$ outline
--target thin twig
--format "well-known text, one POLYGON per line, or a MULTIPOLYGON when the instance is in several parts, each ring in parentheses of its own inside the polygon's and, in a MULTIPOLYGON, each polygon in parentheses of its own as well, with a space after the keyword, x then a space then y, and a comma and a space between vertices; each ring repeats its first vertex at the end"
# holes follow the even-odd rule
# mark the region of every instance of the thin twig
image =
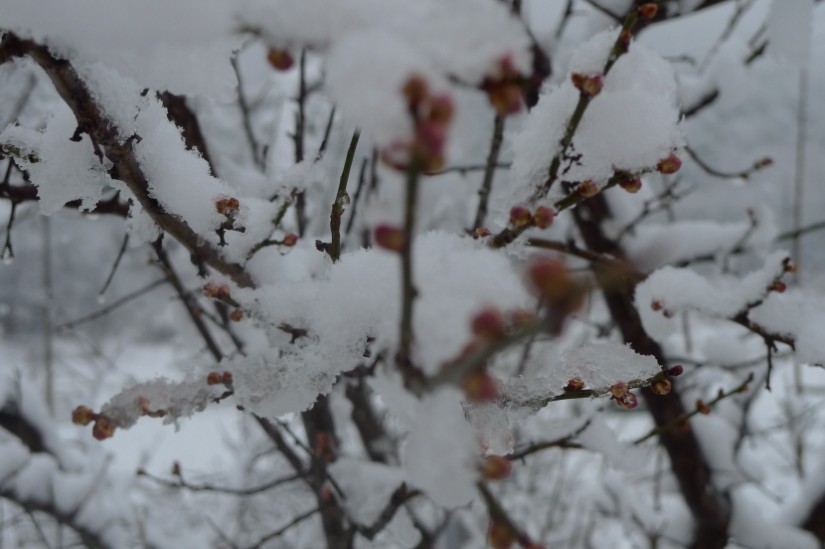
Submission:
POLYGON ((400 254, 401 258, 401 288, 402 292, 401 296, 402 306, 400 323, 399 346, 397 361, 405 378, 409 381, 420 374, 413 365, 411 355, 414 335, 413 330, 413 315, 414 303, 417 293, 413 280, 413 257, 412 257, 418 189, 420 170, 420 160, 415 154, 407 172, 404 225, 403 229, 404 241, 400 254))
POLYGON ((300 480, 305 475, 302 473, 297 473, 284 477, 278 478, 258 486, 246 488, 237 488, 211 485, 209 484, 192 484, 185 481, 180 474, 175 480, 169 480, 155 476, 143 470, 139 470, 137 475, 150 480, 162 486, 170 488, 180 488, 195 492, 213 492, 227 495, 240 496, 248 496, 264 492, 296 480, 300 480))
POLYGON ((291 521, 282 527, 262 537, 254 544, 249 546, 248 549, 257 549, 263 546, 267 542, 282 535, 290 529, 313 516, 321 511, 321 508, 315 508, 297 516, 291 521))
POLYGON ((129 240, 129 234, 125 233, 123 240, 114 263, 105 281, 103 286, 99 292, 100 296, 104 295, 112 281, 123 256, 125 255, 129 240))
POLYGON ((352 136, 340 178, 338 187, 335 199, 331 207, 330 218, 331 243, 328 250, 329 255, 333 262, 338 262, 341 252, 341 236, 340 231, 342 218, 348 198, 346 188, 358 143, 360 135, 360 133, 357 129, 352 136))
POLYGON ((479 198, 479 202, 475 219, 472 228, 474 230, 482 226, 485 220, 487 213, 489 196, 491 192, 496 167, 503 139, 504 125, 504 116, 497 114, 494 119, 494 127, 487 159, 485 166, 484 177, 481 187, 478 192, 479 198))
POLYGON ((74 320, 67 322, 57 326, 57 330, 64 329, 72 329, 80 325, 106 315, 121 306, 166 283, 167 278, 160 278, 139 289, 132 292, 112 302, 105 307, 92 313, 74 320))

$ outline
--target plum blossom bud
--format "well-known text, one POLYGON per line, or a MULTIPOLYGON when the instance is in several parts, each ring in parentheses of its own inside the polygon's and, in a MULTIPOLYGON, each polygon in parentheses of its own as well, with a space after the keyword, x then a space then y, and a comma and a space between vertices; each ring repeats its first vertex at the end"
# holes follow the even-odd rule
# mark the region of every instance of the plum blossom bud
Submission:
POLYGON ((499 389, 497 380, 483 370, 470 373, 462 380, 461 385, 467 399, 471 402, 479 403, 497 401, 499 394, 499 389))
POLYGON ((293 233, 287 233, 283 238, 281 242, 282 246, 291 247, 295 246, 299 238, 297 234, 293 233))
POLYGON ((92 422, 98 416, 91 409, 82 405, 75 408, 72 413, 72 422, 77 425, 85 426, 92 422))
POLYGON ((492 341, 500 339, 506 334, 506 328, 503 317, 499 311, 493 308, 489 308, 482 311, 475 316, 472 320, 472 333, 482 339, 492 341))
POLYGON ((115 430, 115 425, 109 417, 101 414, 96 418, 92 433, 94 438, 98 440, 104 440, 112 437, 115 430))
POLYGON ((567 384, 563 390, 566 392, 576 392, 584 390, 585 385, 584 381, 578 377, 574 377, 569 380, 567 384))
POLYGON ((708 415, 711 413, 711 409, 702 399, 697 399, 695 404, 696 408, 696 411, 703 415, 708 415))
POLYGON ((268 51, 267 59, 272 67, 280 71, 288 71, 294 64, 294 58, 287 51, 275 48, 273 48, 268 51))
POLYGON ((541 229, 545 229, 552 225, 556 213, 550 208, 543 206, 538 206, 534 212, 532 217, 532 221, 535 226, 541 229))
POLYGON ((508 478, 510 476, 512 469, 512 462, 504 456, 492 455, 484 458, 480 466, 480 469, 482 477, 487 480, 500 480, 508 478))
POLYGON ((411 108, 417 108, 426 98, 429 94, 428 85, 425 79, 419 75, 414 75, 409 77, 402 88, 402 92, 408 103, 411 108))
POLYGON ((669 394, 672 388, 672 382, 667 379, 663 379, 658 381, 653 382, 651 386, 651 390, 655 393, 659 395, 665 395, 669 394))
POLYGON ((644 19, 653 19, 657 15, 659 8, 658 4, 654 2, 648 2, 638 6, 637 9, 639 16, 644 19))
POLYGON ((475 239, 487 237, 491 235, 491 232, 489 228, 485 227, 478 227, 480 228, 476 228, 473 234, 473 238, 475 239))
POLYGON ((597 184, 591 180, 585 180, 579 184, 576 188, 576 192, 580 195, 586 198, 592 197, 599 193, 599 188, 597 184))
POLYGON ((207 281, 203 287, 203 292, 206 297, 221 300, 225 300, 231 297, 229 286, 224 283, 220 283, 212 281, 207 281))
POLYGON ((624 179, 620 181, 619 186, 626 191, 630 193, 636 193, 641 189, 642 185, 642 180, 638 177, 633 177, 628 179, 624 179))
POLYGON ((515 206, 510 211, 510 224, 517 228, 522 228, 530 226, 532 223, 532 216, 530 212, 527 208, 520 206, 515 206))
POLYGON ((673 377, 677 377, 683 374, 684 370, 683 366, 677 364, 670 368, 667 373, 671 376, 673 377))
POLYGON ((220 373, 218 372, 210 372, 207 376, 207 384, 210 385, 216 385, 221 383, 222 381, 222 377, 220 373))
POLYGON ((581 93, 584 97, 594 97, 601 92, 603 85, 603 77, 601 74, 587 75, 578 73, 571 73, 571 80, 573 84, 581 93))
POLYGON ((657 171, 663 174, 672 174, 678 172, 681 167, 682 163, 680 159, 675 154, 671 153, 669 156, 659 161, 657 165, 657 171))
POLYGON ((386 224, 381 224, 376 227, 374 231, 374 240, 377 246, 390 251, 400 252, 404 249, 406 242, 405 236, 402 230, 396 227, 386 224))
POLYGON ((444 125, 449 124, 453 117, 454 111, 454 104, 452 98, 446 94, 442 94, 432 98, 429 103, 429 115, 428 117, 430 121, 444 125))

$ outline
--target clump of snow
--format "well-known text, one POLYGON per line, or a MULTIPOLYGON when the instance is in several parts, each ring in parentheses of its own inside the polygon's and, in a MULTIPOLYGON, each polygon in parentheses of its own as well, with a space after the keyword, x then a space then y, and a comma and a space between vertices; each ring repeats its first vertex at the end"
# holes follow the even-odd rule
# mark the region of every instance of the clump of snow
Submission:
POLYGON ((729 223, 699 220, 685 220, 662 224, 645 223, 638 226, 622 240, 625 250, 635 266, 643 271, 648 272, 665 265, 703 258, 714 258, 719 255, 728 254, 739 248, 743 250, 765 248, 774 240, 778 232, 774 217, 770 209, 764 207, 752 211, 752 219, 729 223))
POLYGON ((363 461, 352 458, 340 458, 328 467, 328 472, 347 496, 345 505, 350 516, 358 523, 364 525, 370 525, 374 523, 386 506, 391 496, 404 481, 405 473, 402 469, 377 463, 363 461))
POLYGON ((147 87, 188 95, 193 94, 225 99, 234 97, 236 82, 235 75, 230 63, 232 52, 240 47, 244 38, 233 30, 235 23, 233 13, 238 4, 219 0, 149 0, 138 3, 123 1, 109 2, 103 5, 94 0, 76 0, 57 4, 42 0, 10 0, 0 5, 0 17, 4 27, 22 36, 46 44, 59 55, 89 62, 101 62, 147 87))
POLYGON ((768 53, 778 57, 795 66, 806 67, 810 57, 814 0, 773 0, 771 8, 771 15, 767 18, 768 36, 769 44, 768 53))
POLYGON ((619 381, 625 382, 650 378, 662 369, 654 357, 638 354, 628 345, 610 342, 598 342, 573 348, 564 353, 562 362, 554 374, 561 383, 562 388, 570 379, 577 377, 582 380, 587 388, 601 388, 608 387, 619 381))
POLYGON ((635 302, 646 332, 655 339, 662 340, 675 329, 675 320, 667 317, 684 310, 694 310, 713 317, 730 318, 745 310, 749 304, 756 304, 768 295, 769 287, 784 271, 783 260, 789 256, 786 251, 775 251, 768 256, 763 267, 741 278, 730 276, 722 276, 712 279, 707 278, 690 269, 684 268, 665 267, 656 271, 636 288, 635 302))
POLYGON ((402 456, 403 465, 410 483, 426 492, 435 502, 446 507, 456 507, 468 503, 475 496, 475 485, 478 475, 476 468, 479 453, 479 449, 470 425, 466 420, 460 403, 461 395, 456 390, 446 389, 421 399, 411 431, 404 444, 402 456))
POLYGON ((782 294, 771 294, 757 307, 749 311, 748 317, 750 321, 771 333, 781 336, 788 336, 795 339, 795 349, 797 358, 801 361, 820 364, 825 363, 825 340, 822 336, 825 325, 825 314, 822 300, 807 293, 790 290, 782 294))
POLYGON ((95 156, 91 142, 85 134, 78 143, 70 140, 76 129, 76 122, 70 111, 63 105, 59 105, 48 120, 45 128, 42 132, 22 126, 7 126, 0 134, 0 143, 20 150, 22 158, 17 159, 21 167, 27 171, 32 181, 38 188, 38 203, 42 214, 51 215, 73 200, 81 200, 81 209, 92 210, 105 189, 113 183, 105 169, 95 156))
POLYGON ((210 402, 221 394, 225 389, 223 385, 209 386, 205 376, 192 375, 182 382, 176 382, 163 378, 133 385, 114 396, 101 407, 100 413, 110 418, 116 427, 128 428, 135 424, 138 419, 145 414, 144 409, 153 412, 164 412, 163 423, 173 423, 182 418, 189 417, 197 412, 203 411, 210 402))
MULTIPOLYGON (((683 139, 678 126, 679 112, 676 103, 676 87, 674 74, 668 63, 642 45, 633 43, 605 78, 602 91, 591 100, 574 137, 569 153, 576 157, 576 161, 562 160, 564 180, 603 183, 618 170, 635 173, 655 168, 658 162, 683 145, 683 139)), ((507 204, 525 201, 546 179, 553 156, 559 153, 558 144, 578 100, 579 92, 568 79, 541 96, 538 106, 531 111, 520 133, 513 141, 514 156, 510 188, 499 198, 507 204)), ((587 74, 601 73, 614 41, 615 32, 598 34, 581 46, 571 62, 571 71, 587 74)), ((564 195, 560 185, 556 185, 550 197, 558 198, 564 195)))
POLYGON ((614 468, 630 472, 638 472, 644 469, 650 457, 650 452, 644 447, 636 446, 620 441, 613 429, 608 425, 603 415, 597 415, 591 418, 590 423, 586 429, 578 435, 577 440, 585 448, 601 453, 614 468))

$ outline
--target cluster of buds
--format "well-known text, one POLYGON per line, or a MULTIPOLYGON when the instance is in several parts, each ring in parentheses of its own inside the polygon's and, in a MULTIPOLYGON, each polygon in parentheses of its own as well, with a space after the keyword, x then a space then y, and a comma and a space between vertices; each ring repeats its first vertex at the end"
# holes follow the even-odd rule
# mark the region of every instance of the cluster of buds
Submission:
POLYGON ((382 157, 385 162, 400 170, 408 170, 412 161, 424 173, 434 173, 443 169, 445 162, 444 150, 446 145, 448 129, 454 114, 454 106, 451 97, 445 94, 432 94, 425 79, 415 74, 407 80, 401 90, 406 100, 408 109, 414 123, 414 138, 409 142, 395 143, 383 152, 382 157))
POLYGON ((243 230, 234 225, 238 217, 240 209, 240 204, 237 198, 231 197, 223 197, 215 201, 215 208, 217 212, 226 218, 221 228, 227 230, 243 230))
POLYGON ((282 71, 288 71, 294 64, 294 59, 288 51, 276 48, 271 48, 267 55, 267 59, 271 66, 277 70, 282 71))
POLYGON ((673 174, 679 171, 681 167, 682 163, 678 156, 677 157, 675 153, 671 153, 670 155, 663 159, 659 161, 656 168, 658 172, 666 175, 673 174))
POLYGON ((508 478, 512 471, 512 463, 507 457, 496 455, 491 455, 482 459, 479 465, 479 471, 482 477, 486 480, 502 480, 508 478))
POLYGON ((611 399, 615 401, 622 408, 629 410, 635 409, 638 405, 638 400, 635 394, 631 392, 627 384, 623 382, 618 382, 610 386, 609 390, 611 395, 611 399))
POLYGON ((598 95, 602 90, 604 83, 604 79, 603 75, 599 73, 588 75, 580 73, 571 73, 571 82, 579 91, 582 96, 588 98, 592 98, 598 95))
POLYGON ((211 386, 214 385, 222 384, 228 387, 232 386, 233 380, 232 372, 227 371, 222 372, 212 372, 208 373, 206 383, 211 386))
POLYGON ((104 440, 112 437, 116 427, 113 421, 109 417, 104 414, 98 414, 86 406, 81 405, 75 408, 72 413, 72 422, 77 425, 85 426, 90 423, 94 422, 92 433, 95 439, 100 440, 104 440))
POLYGON ((225 283, 212 281, 207 281, 203 287, 203 294, 207 297, 219 301, 236 308, 240 308, 240 304, 232 298, 229 286, 225 283))
POLYGON ((231 299, 231 293, 228 285, 224 283, 219 283, 212 281, 207 281, 203 287, 203 294, 207 297, 223 301, 231 299))
POLYGON ((514 68, 511 56, 505 56, 499 62, 498 73, 494 76, 487 76, 481 84, 481 88, 487 95, 490 103, 500 117, 514 114, 520 111, 522 107, 522 93, 529 82, 514 68))
POLYGON ((514 206, 510 212, 510 224, 513 228, 521 230, 531 227, 536 227, 540 229, 545 229, 551 226, 555 217, 555 212, 550 208, 543 206, 539 206, 531 213, 527 208, 520 206, 514 206))

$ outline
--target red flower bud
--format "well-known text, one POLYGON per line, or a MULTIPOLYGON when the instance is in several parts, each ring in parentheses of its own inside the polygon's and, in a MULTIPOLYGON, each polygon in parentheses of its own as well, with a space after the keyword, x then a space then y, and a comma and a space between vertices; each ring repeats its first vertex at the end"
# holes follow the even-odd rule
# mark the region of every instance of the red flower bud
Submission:
POLYGON ((508 478, 510 476, 512 469, 512 462, 504 456, 492 455, 483 459, 480 466, 481 473, 484 479, 489 480, 500 480, 508 478))
POLYGON ((294 65, 294 60, 289 52, 275 48, 271 48, 268 53, 267 58, 270 64, 276 69, 280 71, 285 71, 290 69, 294 65))
POLYGON ((599 193, 599 188, 596 183, 591 180, 587 180, 580 183, 576 188, 576 192, 580 195, 586 198, 589 198, 599 193))
POLYGON ((770 290, 778 293, 782 293, 787 289, 787 285, 783 281, 777 280, 772 283, 770 290))
POLYGON ((566 392, 576 392, 584 390, 585 385, 584 381, 580 377, 575 377, 570 379, 566 385, 563 390, 566 392))
POLYGON ((506 328, 501 314, 498 310, 490 308, 484 310, 476 315, 472 320, 472 333, 482 339, 493 341, 502 338, 506 333, 506 328))
POLYGON ((708 415, 711 413, 711 409, 702 399, 697 399, 695 404, 697 412, 703 415, 708 415))
POLYGON ((115 426, 111 419, 102 414, 97 416, 92 433, 94 438, 98 440, 104 440, 112 437, 115 430, 115 426))
POLYGON ((461 383, 462 388, 468 401, 478 403, 497 401, 499 394, 498 382, 485 371, 476 371, 465 376, 461 383))
POLYGON ((203 287, 203 292, 206 297, 221 300, 225 300, 230 298, 230 290, 228 285, 224 283, 219 283, 212 281, 208 281, 203 287))
POLYGON ((281 242, 282 246, 291 247, 295 246, 299 238, 297 234, 293 233, 287 233, 283 238, 281 242))
POLYGON ((630 193, 635 193, 639 191, 642 186, 642 180, 638 177, 632 177, 634 178, 626 179, 620 181, 619 186, 626 191, 630 193))
POLYGON ((681 365, 674 365, 674 366, 670 368, 667 372, 669 376, 676 377, 682 375, 684 371, 684 367, 681 365))
POLYGON ((672 174, 678 172, 681 167, 682 163, 680 159, 675 154, 671 153, 667 158, 660 160, 657 166, 657 171, 663 174, 672 174))
POLYGON ((475 239, 487 237, 491 235, 491 232, 488 228, 484 227, 478 227, 480 228, 476 228, 473 234, 473 238, 475 239))
POLYGON ((552 224, 556 213, 552 209, 542 206, 538 206, 534 212, 532 217, 532 221, 535 226, 541 229, 546 229, 552 224))
POLYGON ((600 93, 603 87, 603 77, 601 74, 587 75, 577 73, 571 73, 571 80, 574 86, 586 97, 594 97, 600 93))
POLYGON ((222 375, 218 372, 210 372, 207 376, 207 385, 216 385, 222 383, 222 375))
POLYGON ((658 4, 653 2, 649 2, 644 4, 639 5, 637 9, 640 17, 644 19, 653 19, 657 15, 659 8, 658 4))
POLYGON ((237 322, 241 321, 243 318, 244 314, 242 309, 234 309, 229 313, 229 317, 231 321, 237 322))
POLYGON ((510 224, 517 228, 522 228, 530 226, 532 223, 532 216, 530 212, 527 208, 520 206, 515 206, 510 211, 510 224))
POLYGON ((95 414, 92 410, 85 406, 82 405, 75 408, 72 413, 72 422, 77 425, 86 426, 97 418, 97 414, 95 414))
POLYGON ((489 102, 499 116, 505 116, 511 115, 519 112, 522 107, 522 96, 521 89, 516 83, 512 82, 501 81, 490 84, 486 87, 489 102))
POLYGON ((429 115, 428 117, 431 122, 446 125, 451 121, 454 113, 454 106, 452 98, 448 95, 442 94, 431 99, 429 103, 429 115))
POLYGON ((402 92, 411 108, 416 108, 425 100, 429 93, 428 86, 426 80, 419 75, 414 75, 409 77, 402 88, 402 92))
POLYGON ((232 373, 228 371, 224 371, 221 376, 221 382, 225 385, 231 385, 233 381, 233 377, 232 373))
POLYGON ((651 388, 653 392, 659 395, 665 395, 669 394, 672 388, 672 382, 667 379, 663 379, 652 383, 651 388))
POLYGON ((389 225, 383 224, 377 226, 374 231, 374 241, 377 246, 390 251, 401 252, 404 248, 406 244, 405 240, 405 236, 402 230, 396 227, 389 225))

